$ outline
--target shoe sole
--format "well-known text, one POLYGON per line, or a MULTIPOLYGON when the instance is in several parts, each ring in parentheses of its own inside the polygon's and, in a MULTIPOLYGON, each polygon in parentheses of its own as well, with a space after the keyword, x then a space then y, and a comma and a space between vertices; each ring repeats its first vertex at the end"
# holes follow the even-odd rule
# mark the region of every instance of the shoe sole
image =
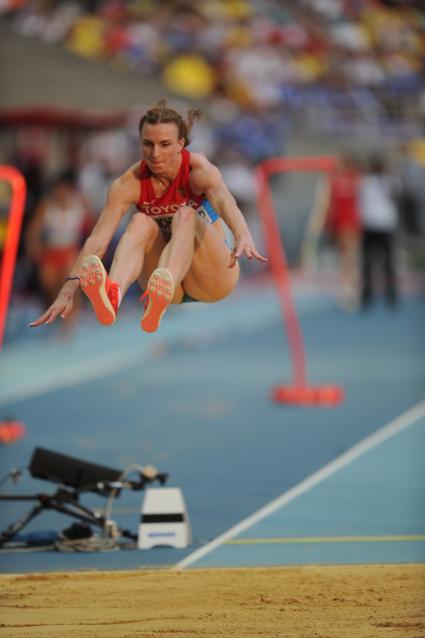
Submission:
POLYGON ((146 332, 154 332, 158 329, 164 314, 171 302, 174 294, 174 284, 171 272, 163 268, 158 268, 152 274, 149 280, 147 288, 148 298, 148 303, 141 321, 141 328, 146 332))
POLYGON ((114 323, 116 318, 115 312, 107 294, 106 288, 107 274, 102 262, 97 256, 93 255, 84 258, 82 263, 80 275, 80 283, 81 289, 91 303, 95 312, 98 321, 104 325, 110 325, 114 323))

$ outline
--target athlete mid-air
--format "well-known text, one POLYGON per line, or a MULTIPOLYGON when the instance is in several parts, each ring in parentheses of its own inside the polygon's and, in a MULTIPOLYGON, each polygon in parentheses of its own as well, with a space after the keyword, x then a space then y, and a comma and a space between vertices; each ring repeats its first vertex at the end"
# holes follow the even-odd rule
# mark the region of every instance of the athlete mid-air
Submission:
POLYGON ((141 118, 139 126, 143 159, 133 165, 111 185, 106 203, 92 232, 85 242, 80 254, 56 299, 46 312, 29 325, 33 327, 53 322, 58 316, 66 318, 72 310, 74 295, 80 287, 92 304, 99 322, 107 326, 115 322, 120 303, 130 285, 137 280, 143 289, 146 302, 141 324, 142 329, 148 332, 156 331, 169 304, 182 302, 189 299, 205 302, 214 302, 226 297, 235 287, 239 277, 238 258, 244 255, 249 259, 266 260, 256 249, 253 239, 243 216, 227 187, 219 170, 201 154, 189 152, 186 148, 190 141, 189 135, 194 121, 201 113, 195 109, 189 111, 187 121, 162 101, 141 118), (117 246, 109 276, 101 261, 122 218, 133 204, 139 209, 132 217, 117 246), (234 237, 234 245, 232 250, 227 246, 225 231, 221 219, 227 224, 234 237))

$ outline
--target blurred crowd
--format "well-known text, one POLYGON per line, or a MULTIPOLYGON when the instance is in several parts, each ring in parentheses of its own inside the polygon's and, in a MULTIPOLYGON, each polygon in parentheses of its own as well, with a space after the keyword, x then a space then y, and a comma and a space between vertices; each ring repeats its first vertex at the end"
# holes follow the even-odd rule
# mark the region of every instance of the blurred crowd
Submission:
POLYGON ((106 61, 116 69, 137 71, 141 76, 160 79, 172 93, 191 100, 206 99, 211 116, 219 125, 219 134, 226 138, 237 136, 247 155, 256 157, 273 151, 273 140, 254 128, 250 145, 246 144, 245 133, 253 121, 241 121, 236 132, 234 127, 242 114, 260 114, 274 126, 276 110, 296 118, 302 116, 305 126, 335 127, 357 123, 410 121, 417 117, 425 119, 424 67, 425 47, 425 14, 422 0, 204 0, 200 2, 193 0, 89 0, 5 0, 0 6, 4 20, 21 33, 61 45, 75 54, 91 60, 106 61))

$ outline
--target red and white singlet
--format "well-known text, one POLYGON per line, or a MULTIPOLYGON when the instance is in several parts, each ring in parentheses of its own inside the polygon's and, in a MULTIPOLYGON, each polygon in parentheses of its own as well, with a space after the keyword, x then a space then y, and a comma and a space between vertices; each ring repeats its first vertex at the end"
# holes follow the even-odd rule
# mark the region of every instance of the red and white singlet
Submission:
POLYGON ((137 206, 139 211, 153 218, 165 235, 170 235, 173 215, 184 205, 190 206, 196 210, 200 216, 210 223, 215 222, 219 217, 210 203, 204 196, 193 193, 190 186, 190 153, 187 149, 183 149, 181 166, 175 179, 161 195, 157 196, 154 190, 151 180, 152 174, 145 161, 142 159, 140 170, 140 194, 137 206))

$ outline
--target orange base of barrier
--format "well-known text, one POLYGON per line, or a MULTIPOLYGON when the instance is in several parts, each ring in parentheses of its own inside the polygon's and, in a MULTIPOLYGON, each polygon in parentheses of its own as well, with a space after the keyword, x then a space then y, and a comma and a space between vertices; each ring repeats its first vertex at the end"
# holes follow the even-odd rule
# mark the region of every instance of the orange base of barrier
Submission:
POLYGON ((26 429, 23 423, 19 421, 17 421, 10 419, 5 420, 0 420, 0 444, 10 444, 24 437, 26 433, 26 429))
POLYGON ((342 387, 335 385, 327 385, 314 387, 308 386, 278 386, 272 390, 272 399, 277 402, 289 404, 311 406, 315 405, 330 406, 335 406, 341 403, 344 399, 344 391, 342 387))

